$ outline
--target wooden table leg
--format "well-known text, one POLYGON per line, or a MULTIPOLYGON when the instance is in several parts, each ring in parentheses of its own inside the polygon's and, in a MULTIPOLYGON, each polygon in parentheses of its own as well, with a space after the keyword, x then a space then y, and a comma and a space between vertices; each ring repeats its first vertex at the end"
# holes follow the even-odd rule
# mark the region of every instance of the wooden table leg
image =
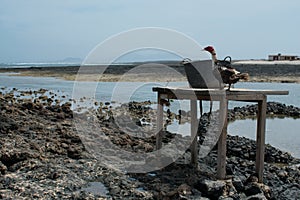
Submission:
POLYGON ((156 148, 157 150, 162 148, 162 143, 163 131, 162 133, 163 125, 163 103, 161 98, 161 94, 159 93, 158 92, 157 107, 157 119, 156 123, 157 125, 156 142, 156 148))
POLYGON ((217 178, 222 180, 225 179, 226 175, 226 147, 227 127, 227 116, 228 102, 225 96, 220 100, 220 113, 219 111, 220 119, 220 127, 219 131, 221 131, 221 134, 218 141, 218 148, 217 167, 217 178))
POLYGON ((256 145, 256 172, 258 175, 258 179, 261 184, 263 181, 264 160, 265 144, 265 136, 266 116, 266 111, 267 105, 266 101, 266 97, 265 95, 263 100, 258 102, 258 107, 257 126, 256 145))
POLYGON ((191 115, 191 136, 192 140, 191 147, 191 162, 194 167, 197 167, 198 161, 198 155, 197 134, 198 128, 197 111, 197 100, 192 100, 190 101, 191 115))

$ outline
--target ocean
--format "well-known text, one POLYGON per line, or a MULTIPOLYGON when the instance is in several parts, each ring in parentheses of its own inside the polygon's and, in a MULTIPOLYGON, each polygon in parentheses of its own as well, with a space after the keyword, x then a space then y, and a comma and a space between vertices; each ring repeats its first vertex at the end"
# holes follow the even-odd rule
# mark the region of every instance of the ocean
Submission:
POLYGON ((23 68, 40 67, 58 67, 75 66, 80 66, 81 64, 82 63, 74 62, 36 62, 32 63, 24 62, 15 62, 17 63, 11 62, 13 63, 0 63, 0 68, 23 68))
MULTIPOLYGON (((153 83, 133 82, 101 82, 97 83, 91 82, 86 82, 85 85, 86 89, 97 85, 93 98, 98 101, 107 102, 113 101, 115 106, 130 101, 156 101, 156 93, 152 92, 152 86, 187 86, 187 82, 173 82, 167 83, 157 82, 153 83)), ((289 152, 294 156, 300 158, 300 141, 299 137, 300 131, 300 119, 284 118, 275 118, 273 119, 267 119, 266 132, 266 142, 285 151, 289 152)), ((55 78, 39 77, 13 76, 13 74, 3 73, 0 76, 0 91, 9 91, 14 88, 21 90, 36 90, 43 88, 58 94, 66 96, 66 100, 71 99, 74 87, 74 81, 68 81, 55 78)), ((292 83, 269 83, 247 82, 235 83, 236 88, 260 89, 279 90, 289 90, 289 95, 283 96, 269 96, 267 101, 274 101, 295 106, 300 107, 300 84, 292 83)), ((228 134, 235 135, 244 136, 248 138, 255 139, 256 127, 256 120, 246 119, 248 120, 239 120, 229 124, 228 129, 228 134)), ((189 110, 189 101, 174 101, 171 105, 170 109, 177 114, 179 108, 185 110, 189 110)), ((251 104, 252 103, 238 102, 230 102, 229 108, 251 104)), ((185 123, 181 129, 189 129, 189 125, 185 123)), ((205 103, 204 110, 208 110, 208 103, 205 103)), ((169 128, 175 131, 179 129, 173 126, 169 128)))

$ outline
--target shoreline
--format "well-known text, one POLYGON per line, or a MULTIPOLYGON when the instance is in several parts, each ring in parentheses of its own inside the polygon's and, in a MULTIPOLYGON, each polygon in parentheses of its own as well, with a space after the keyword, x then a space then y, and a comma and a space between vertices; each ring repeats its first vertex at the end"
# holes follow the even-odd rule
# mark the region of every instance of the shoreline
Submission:
MULTIPOLYGON (((187 77, 173 77, 161 76, 159 77, 156 75, 149 76, 149 74, 137 74, 125 75, 127 76, 113 74, 93 75, 82 75, 79 77, 76 75, 60 74, 51 73, 47 73, 43 74, 34 72, 25 72, 10 74, 12 72, 5 72, 2 74, 6 74, 10 76, 17 76, 32 77, 57 78, 62 80, 71 81, 80 81, 103 82, 182 82, 187 81, 187 77)), ((295 83, 300 84, 300 77, 296 76, 251 76, 249 80, 244 82, 250 82, 283 83, 295 83)))
MULTIPOLYGON (((146 64, 141 68, 137 65, 118 65, 108 66, 104 65, 96 66, 86 66, 82 68, 79 66, 53 67, 40 67, 18 68, 0 68, 0 73, 8 73, 9 76, 19 76, 42 77, 50 77, 72 81, 88 81, 111 82, 165 82, 174 82, 187 81, 184 69, 180 64, 170 64, 170 67, 166 68, 162 67, 163 65, 158 64, 146 64)), ((268 82, 291 83, 300 83, 300 65, 282 64, 278 64, 274 65, 270 64, 250 64, 237 62, 233 63, 233 67, 242 72, 246 72, 250 74, 250 80, 247 82, 268 82)))

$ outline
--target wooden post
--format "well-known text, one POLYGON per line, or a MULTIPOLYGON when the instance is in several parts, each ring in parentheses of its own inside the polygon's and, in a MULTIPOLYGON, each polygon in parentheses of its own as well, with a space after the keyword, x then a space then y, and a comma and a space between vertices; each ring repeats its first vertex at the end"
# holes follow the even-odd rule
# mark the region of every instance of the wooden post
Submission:
POLYGON ((199 101, 200 113, 201 118, 203 114, 203 101, 201 100, 199 101))
POLYGON ((220 99, 220 109, 219 113, 220 121, 220 127, 219 131, 221 131, 221 134, 218 141, 218 148, 217 167, 217 178, 223 180, 221 179, 225 179, 226 175, 226 147, 227 127, 227 116, 228 102, 226 96, 224 96, 224 97, 220 99))
POLYGON ((265 134, 266 118, 266 114, 267 102, 266 104, 267 99, 265 95, 264 94, 263 100, 259 101, 258 102, 258 107, 257 126, 256 146, 256 172, 258 175, 258 179, 261 184, 263 181, 263 176, 264 162, 265 142, 265 134))
POLYGON ((190 101, 191 115, 191 136, 192 140, 191 147, 191 162, 194 167, 197 167, 198 161, 198 155, 197 136, 198 127, 197 112, 197 100, 192 100, 190 101))
POLYGON ((158 91, 157 108, 157 122, 156 120, 157 127, 157 131, 156 135, 157 133, 156 140, 156 149, 158 150, 162 148, 162 143, 163 131, 162 133, 163 125, 163 103, 161 99, 161 95, 158 91))

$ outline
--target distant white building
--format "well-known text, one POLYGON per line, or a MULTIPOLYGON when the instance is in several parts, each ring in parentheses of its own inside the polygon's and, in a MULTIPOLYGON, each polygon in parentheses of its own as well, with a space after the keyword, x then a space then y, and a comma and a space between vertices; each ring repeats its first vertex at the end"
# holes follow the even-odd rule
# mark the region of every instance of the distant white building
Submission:
POLYGON ((268 58, 269 61, 284 60, 291 60, 289 61, 296 60, 300 60, 300 58, 298 56, 294 55, 283 55, 279 53, 280 54, 274 55, 269 55, 268 58))

